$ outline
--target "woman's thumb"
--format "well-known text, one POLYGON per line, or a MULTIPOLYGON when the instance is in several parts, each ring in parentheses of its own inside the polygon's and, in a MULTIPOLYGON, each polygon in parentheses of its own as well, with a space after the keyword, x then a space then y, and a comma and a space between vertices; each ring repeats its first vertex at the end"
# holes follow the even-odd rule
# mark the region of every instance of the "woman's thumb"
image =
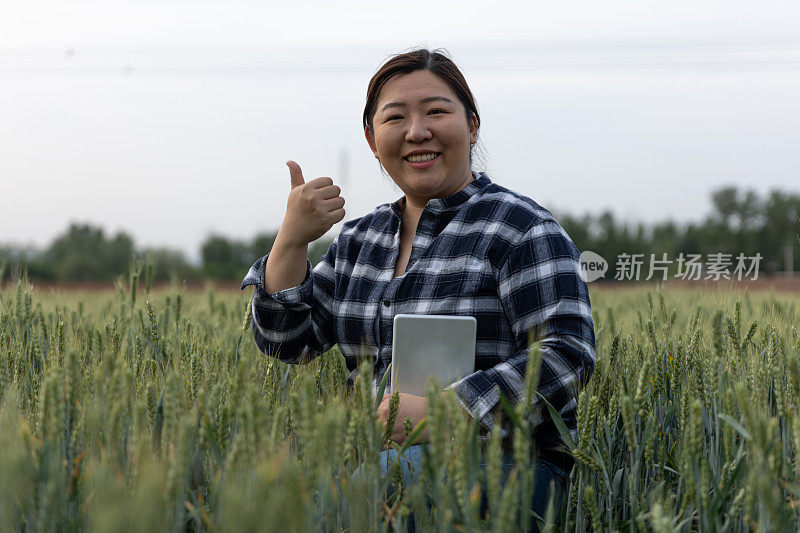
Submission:
POLYGON ((286 165, 289 167, 290 175, 291 189, 294 189, 296 187, 305 183, 300 166, 294 161, 286 161, 286 165))

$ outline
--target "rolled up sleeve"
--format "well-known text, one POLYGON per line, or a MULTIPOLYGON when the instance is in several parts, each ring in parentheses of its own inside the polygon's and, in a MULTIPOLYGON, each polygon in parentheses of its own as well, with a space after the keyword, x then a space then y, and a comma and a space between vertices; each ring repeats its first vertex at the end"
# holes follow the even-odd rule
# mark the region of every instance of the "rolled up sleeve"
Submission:
POLYGON ((334 344, 332 332, 332 307, 334 288, 334 263, 336 246, 335 240, 314 270, 307 259, 305 279, 301 284, 270 294, 264 288, 264 269, 269 253, 255 262, 243 280, 241 289, 254 284, 252 327, 256 343, 261 351, 288 363, 298 363, 307 362, 331 348, 334 344))

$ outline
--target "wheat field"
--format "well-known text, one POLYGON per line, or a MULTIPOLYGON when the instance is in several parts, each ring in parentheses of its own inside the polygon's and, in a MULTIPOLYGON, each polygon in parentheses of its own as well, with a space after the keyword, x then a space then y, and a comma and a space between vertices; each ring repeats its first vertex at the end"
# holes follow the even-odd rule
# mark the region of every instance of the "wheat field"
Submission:
MULTIPOLYGON (((567 498, 540 518, 520 511, 534 489, 528 468, 516 469, 506 481, 500 477, 498 438, 481 441, 477 426, 460 415, 453 396, 431 395, 429 416, 409 433, 427 428, 432 440, 418 484, 405 488, 397 470, 385 480, 378 475, 378 451, 392 445, 376 421, 369 366, 364 365, 352 395, 343 388, 348 373, 336 348, 306 365, 288 366, 258 351, 251 335, 248 293, 231 291, 183 291, 178 287, 149 291, 134 274, 110 292, 37 291, 24 280, 0 292, 0 531, 404 531, 411 517, 419 530, 516 531, 535 521, 545 530, 593 531, 774 531, 798 529, 800 481, 796 451, 800 449, 800 344, 797 295, 720 290, 690 290, 653 287, 621 291, 590 289, 597 337, 597 363, 593 377, 579 397, 579 442, 567 442, 576 461, 567 498), (486 485, 486 512, 481 514, 480 487, 486 485), (382 497, 390 486, 396 490, 387 501, 382 497), (478 469, 484 456, 489 467, 478 469)), ((505 412, 515 423, 514 455, 522 467, 528 466, 527 405, 521 403, 505 412)), ((530 361, 527 387, 532 391, 538 373, 536 357, 530 361)))

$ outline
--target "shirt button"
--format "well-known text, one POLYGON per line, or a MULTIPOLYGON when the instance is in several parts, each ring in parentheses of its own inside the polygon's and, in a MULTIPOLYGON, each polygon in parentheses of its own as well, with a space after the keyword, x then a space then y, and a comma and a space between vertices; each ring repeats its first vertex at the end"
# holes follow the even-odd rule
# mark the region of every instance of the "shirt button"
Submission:
POLYGON ((390 303, 389 300, 384 299, 383 302, 384 307, 390 307, 390 303))

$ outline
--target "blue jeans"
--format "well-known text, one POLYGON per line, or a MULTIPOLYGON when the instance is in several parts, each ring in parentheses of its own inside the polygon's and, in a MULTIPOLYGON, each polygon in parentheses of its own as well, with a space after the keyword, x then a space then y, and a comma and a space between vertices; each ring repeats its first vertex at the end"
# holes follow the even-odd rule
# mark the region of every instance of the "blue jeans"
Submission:
MULTIPOLYGON (((539 457, 532 466, 534 470, 534 490, 530 509, 540 516, 544 517, 552 489, 556 511, 560 508, 560 504, 568 486, 569 474, 556 465, 539 457)), ((417 444, 409 447, 399 461, 401 468, 404 486, 410 486, 416 482, 418 474, 421 470, 424 456, 423 448, 426 444, 417 444)), ((382 477, 389 475, 388 468, 396 463, 398 455, 395 450, 391 449, 380 452, 379 463, 382 477)), ((502 457, 502 479, 503 485, 514 466, 513 456, 507 450, 502 457)), ((486 495, 484 486, 482 492, 481 513, 486 509, 486 495)), ((533 520, 532 531, 538 531, 538 525, 533 520)), ((390 484, 388 497, 394 491, 390 484)), ((485 468, 486 463, 481 463, 480 468, 485 468)))

